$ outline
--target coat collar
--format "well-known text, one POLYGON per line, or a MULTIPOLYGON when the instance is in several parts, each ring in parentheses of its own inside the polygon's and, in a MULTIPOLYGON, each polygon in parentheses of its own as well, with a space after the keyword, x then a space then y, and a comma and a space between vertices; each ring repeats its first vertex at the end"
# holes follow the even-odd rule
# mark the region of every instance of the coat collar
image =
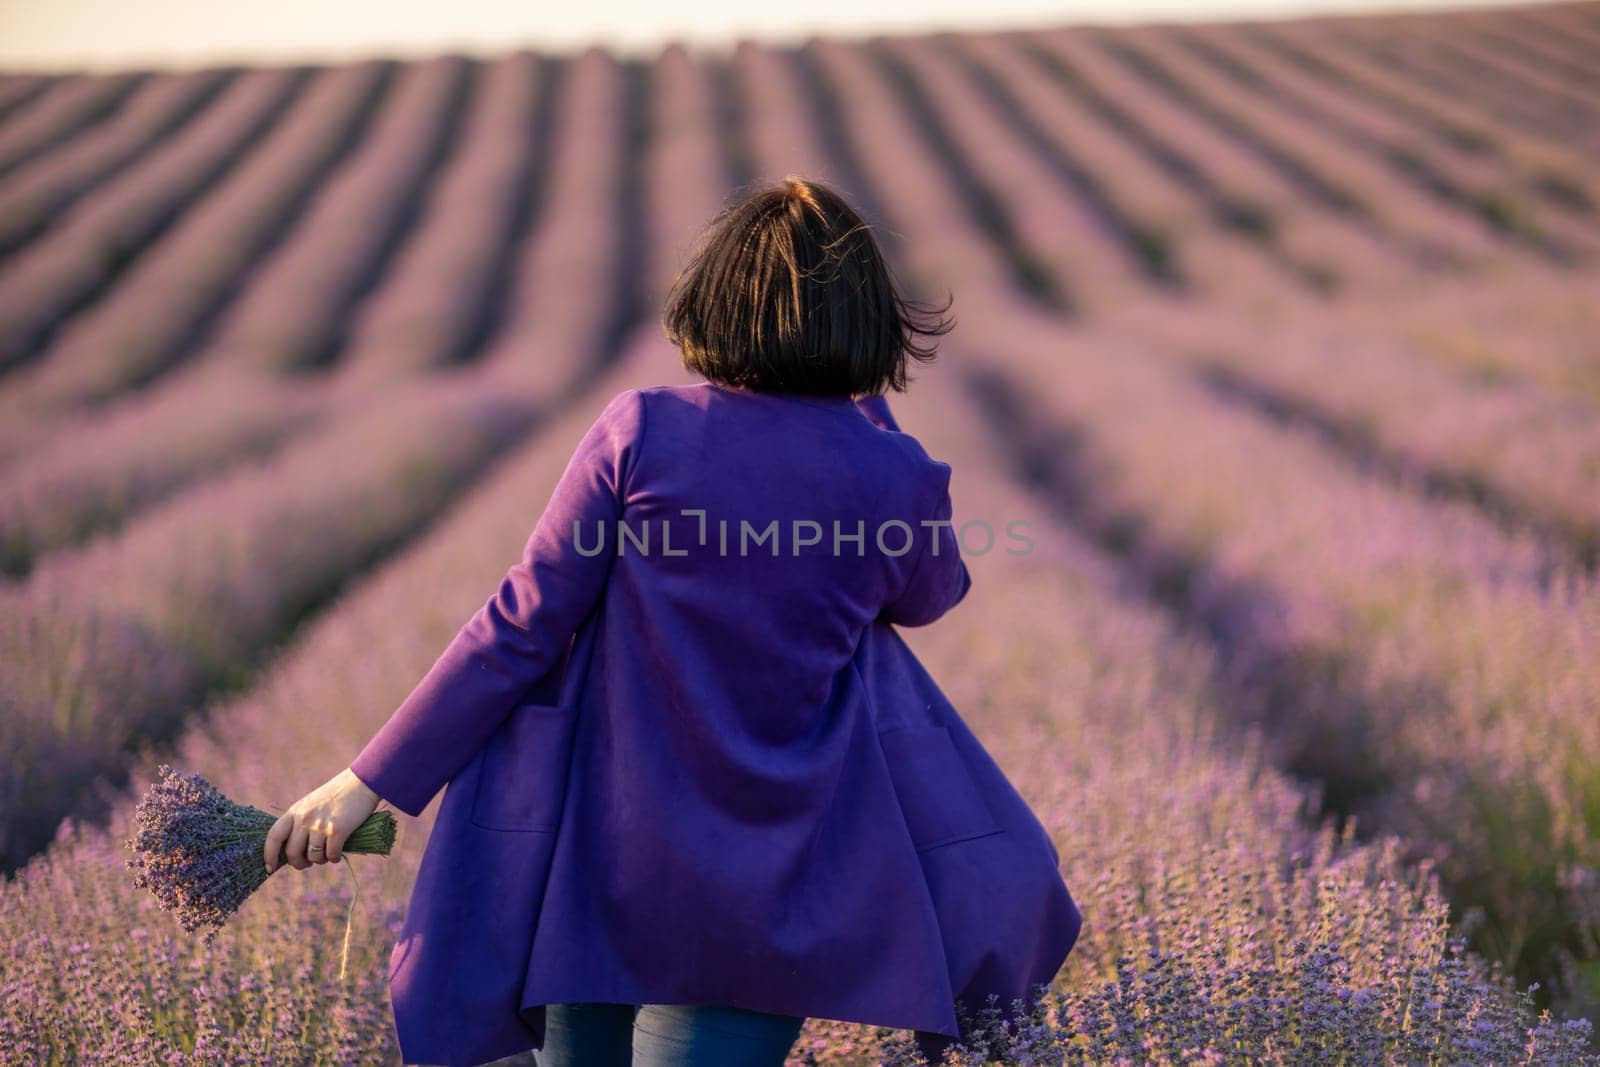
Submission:
POLYGON ((700 386, 719 392, 744 397, 769 397, 849 413, 859 413, 855 399, 849 396, 813 394, 787 390, 758 390, 705 381, 700 386))

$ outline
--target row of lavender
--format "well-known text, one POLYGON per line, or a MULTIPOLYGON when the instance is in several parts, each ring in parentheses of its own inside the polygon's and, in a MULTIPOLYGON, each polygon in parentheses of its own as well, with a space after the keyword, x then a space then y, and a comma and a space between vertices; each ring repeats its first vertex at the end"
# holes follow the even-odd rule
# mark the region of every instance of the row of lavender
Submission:
MULTIPOLYGON (((470 130, 440 164, 441 115, 462 95, 460 64, 420 65, 373 124, 360 124, 381 71, 360 66, 323 79, 323 99, 306 101, 249 166, 196 210, 102 301, 72 320, 46 359, 0 394, 9 415, 0 448, 8 456, 85 426, 58 410, 112 394, 178 363, 185 383, 221 364, 262 362, 270 373, 320 363, 332 352, 367 369, 354 378, 370 382, 466 354, 493 329, 497 269, 506 261, 505 236, 521 232, 532 139, 503 133, 531 127, 532 59, 525 56, 483 74, 470 130), (290 238, 243 287, 239 277, 288 218, 299 218, 290 238), (305 211, 295 209, 303 190, 346 149, 355 154, 305 211), (441 170, 421 232, 404 231, 432 167, 441 170), (402 250, 398 274, 368 300, 386 252, 402 250), (214 248, 231 249, 230 270, 218 270, 214 248), (208 330, 216 336, 197 356, 187 355, 208 330)), ((1247 166, 1221 131, 1186 115, 1074 33, 1006 42, 979 35, 934 55, 910 55, 930 98, 956 131, 997 122, 1015 136, 988 139, 997 194, 1015 208, 1018 197, 1053 189, 1026 242, 1001 235, 1019 275, 1097 288, 1096 307, 1130 307, 1109 299, 1139 268, 1185 279, 1217 296, 1221 279, 1290 305, 1297 322, 1313 318, 1314 309, 1233 234, 1194 227, 1194 218, 1213 208, 1257 219, 1275 218, 1295 188, 1247 166), (951 59, 972 74, 974 92, 960 93, 957 79, 931 78, 951 59), (1119 136, 1131 130, 1145 147, 1160 138, 1163 156, 1130 152, 1119 136), (1057 92, 1050 78, 1065 79, 1073 92, 1057 92)), ((0 531, 9 570, 24 570, 36 555, 110 525, 194 475, 196 450, 178 446, 169 465, 136 449, 88 447, 76 433, 70 460, 41 448, 21 470, 0 531)), ((1578 439, 1554 470, 1490 450, 1435 445, 1422 459, 1469 488, 1516 497, 1592 555, 1596 538, 1593 494, 1571 491, 1593 465, 1593 442, 1578 439)), ((1451 202, 1494 197, 1493 182, 1549 173, 1551 152, 1510 133, 1491 143, 1480 128, 1472 144, 1494 143, 1501 164, 1408 146, 1406 167, 1423 168, 1433 189, 1440 175, 1490 169, 1451 202)), ((1373 123, 1398 125, 1387 110, 1317 95, 1318 115, 1339 114, 1341 137, 1314 145, 1328 165, 1315 171, 1313 186, 1352 200, 1347 177, 1329 157, 1354 135, 1363 150, 1391 157, 1400 136, 1432 127, 1365 132, 1373 123)), ((1428 217, 1462 245, 1446 252, 1451 261, 1482 252, 1493 228, 1486 218, 1434 209, 1391 177, 1364 200, 1397 204, 1397 218, 1428 217)), ((1518 401, 1511 423, 1498 413, 1490 439, 1559 426, 1557 445, 1581 437, 1581 410, 1534 392, 1518 401)), ((1390 441, 1409 433, 1401 413, 1373 407, 1396 395, 1387 380, 1355 394, 1345 421, 1378 422, 1390 441)), ((1376 275, 1395 293, 1416 265, 1358 244, 1335 272, 1376 275)), ((1283 249, 1328 235, 1350 240, 1333 214, 1289 214, 1302 238, 1268 230, 1283 249)), ((219 463, 263 442, 260 409, 220 423, 247 427, 229 439, 212 432, 219 463)), ((199 394, 163 392, 142 425, 169 425, 173 408, 215 405, 219 389, 209 380, 199 394)), ((1566 291, 1588 280, 1541 269, 1536 257, 1513 260, 1519 287, 1566 291)), ((1438 373, 1426 389, 1440 411, 1495 403, 1438 373)), ((1273 387, 1309 407, 1316 365, 1273 387)), ((1313 93, 1281 69, 1265 89, 1301 102, 1313 93)), ((11 273, 36 287, 51 275, 39 262, 24 259, 11 273)), ((1593 224, 1571 218, 1564 242, 1587 240, 1593 224)), ((18 304, 48 308, 23 285, 18 304)), ((1144 292, 1136 289, 1132 316, 1143 318, 1144 292)), ((99 424, 122 426, 127 404, 99 424)), ((82 227, 104 237, 94 211, 82 227)), ((1464 119, 1451 118, 1450 136, 1462 138, 1464 119)), ((1577 324, 1562 323, 1551 335, 1578 334, 1577 324)), ((1520 358, 1537 361, 1553 341, 1520 358)), ((1318 269, 1332 272, 1324 244, 1318 269)))
MULTIPOLYGON (((894 77, 857 48, 830 44, 806 49, 799 65, 852 103, 828 116, 850 157, 844 170, 907 243, 911 265, 925 281, 963 293, 972 382, 1021 470, 1057 496, 1059 514, 1122 555, 1157 597, 1215 646, 1235 678, 1236 714, 1267 727, 1281 762, 1325 782, 1343 807, 1398 832, 1441 865, 1457 904, 1485 910, 1479 945, 1522 975, 1556 979, 1575 1008, 1593 1010, 1600 896, 1596 778, 1600 738, 1592 708, 1600 705, 1600 588, 1565 542, 1504 528, 1478 505, 1447 500, 1353 452, 1337 435, 1305 428, 1190 372, 1194 351, 1228 350, 1251 324, 1177 313, 1165 331, 1152 307, 1110 326, 1071 324, 1017 285, 1006 244, 983 241, 988 217, 970 210, 970 192, 937 164, 955 150, 970 160, 969 179, 996 185, 1017 179, 993 124, 953 123, 947 137, 930 136, 895 105, 894 77)), ((1423 369, 1411 372, 1401 352, 1374 381, 1336 385, 1333 396, 1396 419, 1372 432, 1413 433, 1427 465, 1426 424, 1407 423, 1381 390, 1401 381, 1446 408, 1475 387, 1423 369)), ((1565 461, 1595 455, 1593 420, 1573 417, 1543 427, 1549 473, 1591 523, 1594 474, 1565 461)), ((1313 393, 1316 350, 1282 356, 1253 345, 1232 350, 1229 364, 1243 377, 1300 374, 1313 393)), ((1490 474, 1538 464, 1518 444, 1481 460, 1490 474)), ((1045 187, 1026 190, 1029 224, 1056 201, 1045 187)), ((1502 403, 1527 407, 1527 392, 1513 388, 1502 403)), ((1539 419, 1567 410, 1549 396, 1539 419)), ((882 47, 912 52, 916 42, 889 42, 882 47)), ((1324 360, 1323 378, 1342 373, 1324 360)))
MULTIPOLYGON (((939 70, 967 68, 1033 140, 1054 132, 1042 162, 1020 155, 1019 181, 1049 169, 1073 186, 1078 240, 1057 249, 1062 287, 1096 289, 1127 269, 1214 284, 1223 274, 1180 254, 1198 220, 1222 224, 1199 235, 1199 249, 1220 236, 1256 243, 1283 277, 1354 283, 1375 292, 1423 267, 1458 269, 1480 264, 1504 237, 1529 257, 1565 263, 1592 254, 1599 240, 1583 156, 1543 139, 1565 128, 1500 126, 1461 106, 1429 67, 1395 66, 1394 47, 1427 48, 1438 27, 1425 19, 1372 42, 1366 23, 1310 20, 1275 29, 1154 30, 1028 35, 1008 65, 991 37, 972 37, 986 64, 953 47, 939 70), (1086 121, 1113 133, 1063 149, 1061 133, 1086 121)), ((361 64, 308 80, 306 71, 212 72, 162 78, 88 79, 55 86, 0 129, 0 148, 33 149, 36 158, 0 187, 8 219, 39 240, 0 272, 1 346, 11 359, 57 364, 10 393, 19 417, 106 396, 163 372, 183 357, 278 233, 335 226, 350 245, 332 263, 284 254, 221 335, 272 363, 294 366, 329 358, 328 327, 373 272, 343 266, 392 245, 438 163, 454 149, 457 114, 480 92, 515 116, 517 89, 499 86, 457 57, 394 71, 389 64, 361 64), (336 175, 340 190, 304 204, 323 172, 336 175), (288 300, 304 310, 291 327, 281 321, 288 300), (194 290, 178 307, 149 299, 194 290), (359 160, 338 164, 363 139, 371 140, 359 160), (150 250, 165 250, 157 267, 138 266, 150 250), (102 310, 96 301, 109 287, 121 297, 102 310), (196 120, 174 125, 213 98, 196 120), (208 210, 178 212, 191 199, 208 210), (164 235, 179 223, 184 239, 164 235)), ((1584 102, 1581 63, 1550 64, 1547 50, 1574 47, 1537 39, 1550 11, 1494 28, 1501 55, 1542 60, 1546 78, 1573 77, 1575 86, 1522 85, 1500 60, 1480 82, 1506 81, 1547 104, 1584 102)), ((1265 282, 1258 262, 1237 279, 1252 288, 1265 282)), ((1484 32, 1463 18, 1457 36, 1484 32)), ((1583 38, 1580 9, 1568 36, 1583 38)))
MULTIPOLYGON (((484 75, 476 118, 481 141, 466 140, 434 195, 440 208, 428 216, 445 228, 453 217, 463 264, 455 264, 442 234, 406 237, 404 248, 422 250, 404 282, 387 286, 351 339, 346 310, 362 303, 385 253, 399 247, 403 228, 442 149, 443 114, 462 105, 462 64, 445 61, 411 71, 377 123, 360 123, 382 72, 368 64, 322 80, 323 99, 308 99, 204 209, 186 213, 180 228, 86 313, 74 317, 46 360, 4 392, 8 455, 61 429, 58 408, 112 395, 184 360, 208 329, 218 336, 194 362, 204 367, 238 358, 274 370, 320 363, 331 351, 406 353, 419 344, 423 363, 470 350, 492 324, 492 311, 459 294, 493 291, 496 233, 517 234, 516 212, 505 207, 507 184, 523 174, 528 138, 491 136, 527 123, 523 99, 532 75, 509 64, 484 75), (267 235, 293 219, 298 238, 276 252, 246 288, 239 279, 267 235), (335 167, 353 138, 365 139, 350 163, 305 211, 297 195, 314 183, 319 167, 335 167), (437 314, 425 295, 445 270, 467 284, 444 288, 437 314), (230 270, 217 270, 214 249, 231 249, 230 270)), ((1238 101, 1178 114, 1156 89, 1170 86, 1168 69, 1144 80, 1068 33, 1045 47, 1037 39, 1020 41, 1020 50, 1044 66, 1006 62, 1018 58, 992 37, 970 38, 982 58, 954 55, 1002 109, 987 112, 1018 127, 1006 158, 1016 191, 1037 188, 1059 172, 1068 195, 1057 197, 1062 213, 1038 213, 1058 229, 1042 228, 1028 244, 1045 250, 1042 258, 1008 240, 1023 276, 1084 278, 1076 284, 1106 287, 1121 277, 1104 269, 1119 242, 1143 257, 1143 267, 1215 287, 1212 278, 1232 278, 1253 292, 1281 288, 1283 275, 1262 270, 1227 234, 1201 230, 1177 256, 1171 238, 1177 220, 1209 208, 1261 221, 1285 214, 1348 245, 1352 236, 1328 213, 1297 218, 1285 201, 1310 187, 1324 200, 1396 204, 1389 214, 1410 226, 1413 215, 1438 224, 1429 240, 1450 263, 1484 251, 1489 219, 1433 207, 1394 177, 1357 173, 1371 188, 1359 197, 1332 155, 1351 143, 1402 168, 1402 177, 1418 170, 1429 190, 1440 191, 1440 174, 1464 173, 1468 165, 1510 172, 1526 182, 1562 173, 1554 152, 1513 134, 1472 142, 1493 147, 1503 166, 1407 146, 1403 163, 1394 156, 1401 131, 1372 132, 1373 124, 1396 123, 1382 108, 1363 107, 1290 83, 1297 76, 1279 69, 1264 88, 1326 119, 1337 115, 1337 134, 1310 145, 1319 167, 1294 161, 1290 171, 1311 177, 1297 186, 1260 168, 1240 167, 1239 144, 1226 144, 1228 133, 1248 148, 1297 131, 1272 114, 1241 129, 1238 101), (1132 131, 1146 149, 1158 137, 1167 146, 1160 157, 1128 153, 1118 133, 1132 131), (1047 78, 1065 79, 1072 93, 1055 92, 1047 78), (1081 95, 1089 111, 1072 111, 1081 95)), ((21 471, 15 513, 1 530, 13 571, 63 539, 77 539, 133 510, 152 494, 128 492, 133 457, 90 472, 61 471, 61 463, 40 462, 42 470, 21 471), (61 500, 39 500, 37 486, 71 484, 61 500)), ((89 209, 73 216, 81 244, 126 240, 125 225, 149 223, 150 213, 124 182, 102 192, 120 215, 116 226, 89 209)), ((53 278, 42 249, 13 265, 17 304, 45 316, 52 304, 38 288, 53 278)), ((1491 187, 1504 173, 1447 186, 1453 207, 1501 195, 1491 187)), ((1341 265, 1345 274, 1382 272, 1384 249, 1358 243, 1341 265)), ((1559 511, 1587 501, 1554 481, 1539 488, 1540 499, 1559 511)), ((1555 522, 1592 541, 1592 515, 1555 515, 1555 522)), ((1578 211, 1590 202, 1569 178, 1557 203, 1578 211)), ((181 461, 171 476, 143 480, 159 492, 183 481, 181 461)), ((218 445, 223 454, 261 440, 255 433, 218 445)), ((958 94, 951 106, 956 117, 982 107, 958 94)), ((1519 275, 1545 285, 1549 277, 1516 260, 1519 275)), ((379 378, 399 369, 385 359, 370 361, 379 378)), ((1112 51, 1125 58, 1135 34, 1125 34, 1112 51)), ((1568 245, 1594 228, 1578 218, 1568 245)), ((1494 483, 1520 482, 1517 469, 1496 475, 1494 483)), ((1168 67, 1177 46, 1156 42, 1168 67)), ((1450 136, 1461 138, 1464 119, 1450 118, 1450 136)), ((1578 450, 1573 468, 1587 468, 1589 450, 1578 450)), ((942 78, 927 81, 934 93, 948 94, 942 78)), ((124 453, 78 447, 79 456, 124 453)), ((72 245, 72 227, 51 245, 72 245)), ((1325 256, 1315 271, 1334 271, 1325 256)))
MULTIPOLYGON (((975 591, 941 626, 913 634, 919 651, 1049 827, 1088 921, 1034 1028, 1000 1035, 976 1062, 1302 1062, 1311 1055, 1379 1062, 1591 1062, 1588 1025, 1538 1018, 1450 934, 1446 904, 1429 873, 1402 865, 1395 843, 1356 844, 1316 818, 1315 798, 1272 771, 1258 742, 1227 726, 1226 683, 1216 658, 1154 610, 1126 598, 1114 563, 1048 520, 1050 503, 1009 483, 1006 452, 985 433, 951 369, 929 372, 899 410, 907 425, 960 472, 953 484, 960 516, 1026 518, 1038 534, 1032 555, 974 558, 975 591)), ((360 875, 321 868, 274 878, 206 949, 128 883, 119 843, 130 827, 132 797, 118 804, 105 831, 75 826, 1 891, 0 929, 14 949, 0 960, 0 1042, 41 1062, 366 1063, 397 1061, 383 975, 434 808, 404 825, 392 858, 355 861, 360 875), (357 892, 349 978, 339 980, 340 924, 357 892)), ((498 578, 587 422, 615 391, 672 379, 673 350, 646 327, 611 371, 481 485, 450 518, 306 631, 250 695, 215 705, 205 727, 185 735, 174 758, 239 797, 279 806, 344 764, 498 578)), ((839 1063, 916 1062, 907 1033, 811 1019, 791 1062, 839 1063)))
MULTIPOLYGON (((18 403, 0 445, 15 461, 6 474, 14 489, 0 518, 0 540, 9 569, 23 572, 39 554, 120 523, 191 482, 258 448, 279 445, 296 426, 301 407, 319 409, 346 390, 329 390, 324 379, 284 380, 279 371, 305 362, 305 354, 345 347, 341 378, 378 387, 409 362, 443 365, 458 353, 495 304, 492 281, 512 267, 509 237, 522 233, 532 197, 527 188, 536 140, 526 135, 541 114, 550 114, 535 58, 521 54, 493 65, 458 137, 460 143, 395 267, 384 265, 401 229, 390 220, 410 210, 422 176, 417 167, 414 107, 423 107, 436 136, 442 122, 439 68, 421 68, 385 111, 332 182, 320 188, 308 219, 290 231, 261 262, 239 259, 237 268, 253 270, 252 283, 198 355, 151 388, 69 417, 21 402, 30 382, 5 392, 18 403), (366 284, 374 290, 367 301, 351 297, 366 284)), ((169 339, 144 348, 162 362, 178 359, 183 347, 172 339, 191 335, 197 326, 195 294, 227 292, 215 283, 174 286, 186 299, 165 301, 159 267, 125 279, 119 311, 102 306, 87 337, 169 339)), ((266 158, 298 172, 293 144, 305 137, 318 144, 349 134, 349 111, 309 110, 314 131, 282 130, 266 158)), ((228 187, 215 198, 241 225, 283 222, 254 200, 281 187, 279 181, 252 181, 235 196, 228 187)), ((194 247, 239 230, 214 211, 174 233, 166 244, 194 247)), ((324 76, 329 93, 371 95, 372 72, 360 67, 324 76)), ((78 349, 107 367, 123 366, 124 346, 86 343, 78 349)), ((202 271, 208 258, 185 255, 182 249, 157 256, 175 270, 202 271)), ((88 379, 50 373, 64 388, 88 379)), ((353 403, 365 390, 347 389, 353 403)))
MULTIPOLYGON (((638 282, 623 243, 628 116, 639 113, 628 70, 600 52, 576 59, 555 139, 548 220, 520 248, 505 319, 491 350, 462 374, 367 384, 347 375, 274 389, 263 379, 219 369, 124 413, 114 427, 145 460, 159 500, 107 536, 44 556, 24 579, 0 590, 6 623, 0 635, 7 671, 5 742, 19 757, 7 765, 0 788, 0 833, 9 865, 30 856, 95 775, 114 770, 124 748, 135 739, 169 736, 207 691, 247 684, 256 663, 310 612, 366 567, 417 533, 491 461, 576 389, 618 330, 638 317, 638 282), (182 452, 156 433, 195 399, 223 398, 221 418, 202 418, 182 452), (221 471, 213 434, 268 451, 221 471), (579 302, 566 296, 569 283, 592 295, 579 302), (226 416, 246 410, 253 415, 235 424, 226 416)), ((43 491, 61 493, 60 470, 87 471, 67 440, 60 444, 57 472, 32 459, 43 491)), ((95 460, 120 473, 139 471, 114 453, 95 460)))
MULTIPOLYGON (((1200 357, 1198 370, 1221 382, 1220 371, 1245 384, 1261 401, 1333 424, 1340 433, 1439 484, 1499 505, 1502 510, 1562 537, 1590 564, 1600 552, 1600 493, 1593 491, 1600 464, 1600 428, 1587 401, 1534 383, 1477 380, 1425 359, 1380 329, 1353 330, 1344 323, 1347 301, 1330 308, 1298 291, 1284 290, 1245 315, 1221 301, 1143 299, 1121 303, 1101 316, 1122 331, 1154 332, 1187 355, 1200 357), (1343 373, 1328 375, 1328 362, 1337 359, 1343 373)), ((1093 248, 1095 229, 1075 214, 1082 200, 1042 167, 1085 141, 1095 122, 1092 116, 1069 116, 1049 127, 1051 99, 994 40, 974 39, 990 64, 969 92, 960 79, 943 76, 949 57, 908 42, 885 49, 895 53, 949 133, 930 138, 944 160, 967 159, 972 180, 988 188, 995 206, 979 215, 987 224, 996 216, 1028 220, 1026 237, 1001 243, 1015 259, 1068 278, 1100 261, 1093 248), (1003 111, 981 102, 982 78, 1011 78, 1031 124, 1009 137, 1003 111)), ((1518 265, 1519 284, 1561 291, 1574 305, 1593 274, 1572 275, 1534 259, 1518 265)), ((1153 205, 1128 209, 1119 215, 1140 233, 1160 232, 1158 219, 1174 210, 1153 205)), ((1142 178, 1152 189, 1160 173, 1127 160, 1117 178, 1142 178)), ((1213 266, 1229 254, 1221 243, 1206 250, 1213 266)), ((1465 296, 1505 283, 1499 280, 1469 284, 1465 296)), ((1490 237, 1481 223, 1467 234, 1480 243, 1490 237)), ((1060 36, 1062 53, 1072 49, 1070 34, 1060 36)), ((1050 47, 1035 35, 1031 46, 1042 52, 1050 47)), ((1137 106, 1134 97, 1123 96, 1123 107, 1137 106)), ((1097 285, 1115 277, 1101 271, 1097 285)))

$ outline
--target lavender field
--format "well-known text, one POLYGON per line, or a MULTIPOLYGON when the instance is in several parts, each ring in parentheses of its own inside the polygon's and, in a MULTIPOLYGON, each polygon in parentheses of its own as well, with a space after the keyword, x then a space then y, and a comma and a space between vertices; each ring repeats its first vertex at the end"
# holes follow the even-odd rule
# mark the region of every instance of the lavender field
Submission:
MULTIPOLYGON (((940 359, 890 402, 903 425, 952 466, 956 521, 1030 522, 1027 556, 965 541, 973 591, 946 619, 906 636, 1051 831, 1086 924, 1037 1025, 999 1039, 989 1057, 1008 1063, 1600 1063, 1600 594, 1600 2, 1439 13, 889 36, 625 57, 598 50, 200 70, 0 74, 0 931, 0 1064, 395 1064, 386 965, 435 810, 402 821, 394 855, 274 876, 207 948, 131 883, 123 848, 137 799, 167 761, 244 802, 279 811, 348 764, 512 564, 582 432, 618 390, 687 379, 657 317, 698 230, 737 189, 792 173, 831 182, 865 210, 913 296, 955 300, 940 359), (356 896, 348 977, 338 977, 346 909, 356 896)), ((811 1019, 791 1063, 913 1064, 909 1033, 811 1019)))

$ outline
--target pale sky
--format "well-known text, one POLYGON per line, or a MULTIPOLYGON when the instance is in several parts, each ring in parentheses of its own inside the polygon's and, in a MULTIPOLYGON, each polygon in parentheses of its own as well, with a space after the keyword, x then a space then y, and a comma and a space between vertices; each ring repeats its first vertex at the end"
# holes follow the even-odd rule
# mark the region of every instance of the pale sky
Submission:
POLYGON ((680 40, 694 48, 721 49, 742 36, 790 44, 816 32, 843 36, 969 28, 992 29, 1084 22, 1113 23, 1283 17, 1294 15, 1513 6, 1515 0, 1056 0, 765 0, 683 0, 677 3, 618 0, 432 0, 422 3, 393 0, 281 0, 252 4, 231 0, 0 0, 0 70, 195 66, 221 61, 329 61, 374 55, 407 56, 457 50, 471 54, 500 54, 520 47, 567 53, 595 43, 622 54, 653 53, 669 40, 680 40))

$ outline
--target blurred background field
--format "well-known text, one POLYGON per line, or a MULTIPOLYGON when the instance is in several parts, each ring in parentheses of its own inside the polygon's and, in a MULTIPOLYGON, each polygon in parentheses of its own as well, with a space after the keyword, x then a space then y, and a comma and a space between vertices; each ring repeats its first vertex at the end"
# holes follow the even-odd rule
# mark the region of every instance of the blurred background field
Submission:
MULTIPOLYGON (((0 1061, 394 1063, 385 964, 433 814, 406 818, 392 859, 353 858, 360 878, 350 980, 336 978, 350 872, 320 868, 271 880, 208 950, 128 884, 120 841, 158 762, 205 774, 236 799, 279 810, 347 764, 513 563, 579 436, 618 389, 687 379, 657 321, 664 294, 706 220, 739 190, 792 173, 833 183, 864 210, 912 296, 955 303, 940 359, 890 402, 904 426, 952 466, 957 520, 1031 521, 1032 555, 968 544, 974 591, 947 619, 907 637, 1051 829, 1087 925, 1059 979, 1058 1052, 1077 1062, 1573 1062, 1600 1000, 1600 2, 1403 13, 913 32, 624 51, 598 47, 111 70, 0 70, 0 868, 0 1061)), ((794 1062, 877 1063, 902 1035, 813 1020, 794 1062)))

